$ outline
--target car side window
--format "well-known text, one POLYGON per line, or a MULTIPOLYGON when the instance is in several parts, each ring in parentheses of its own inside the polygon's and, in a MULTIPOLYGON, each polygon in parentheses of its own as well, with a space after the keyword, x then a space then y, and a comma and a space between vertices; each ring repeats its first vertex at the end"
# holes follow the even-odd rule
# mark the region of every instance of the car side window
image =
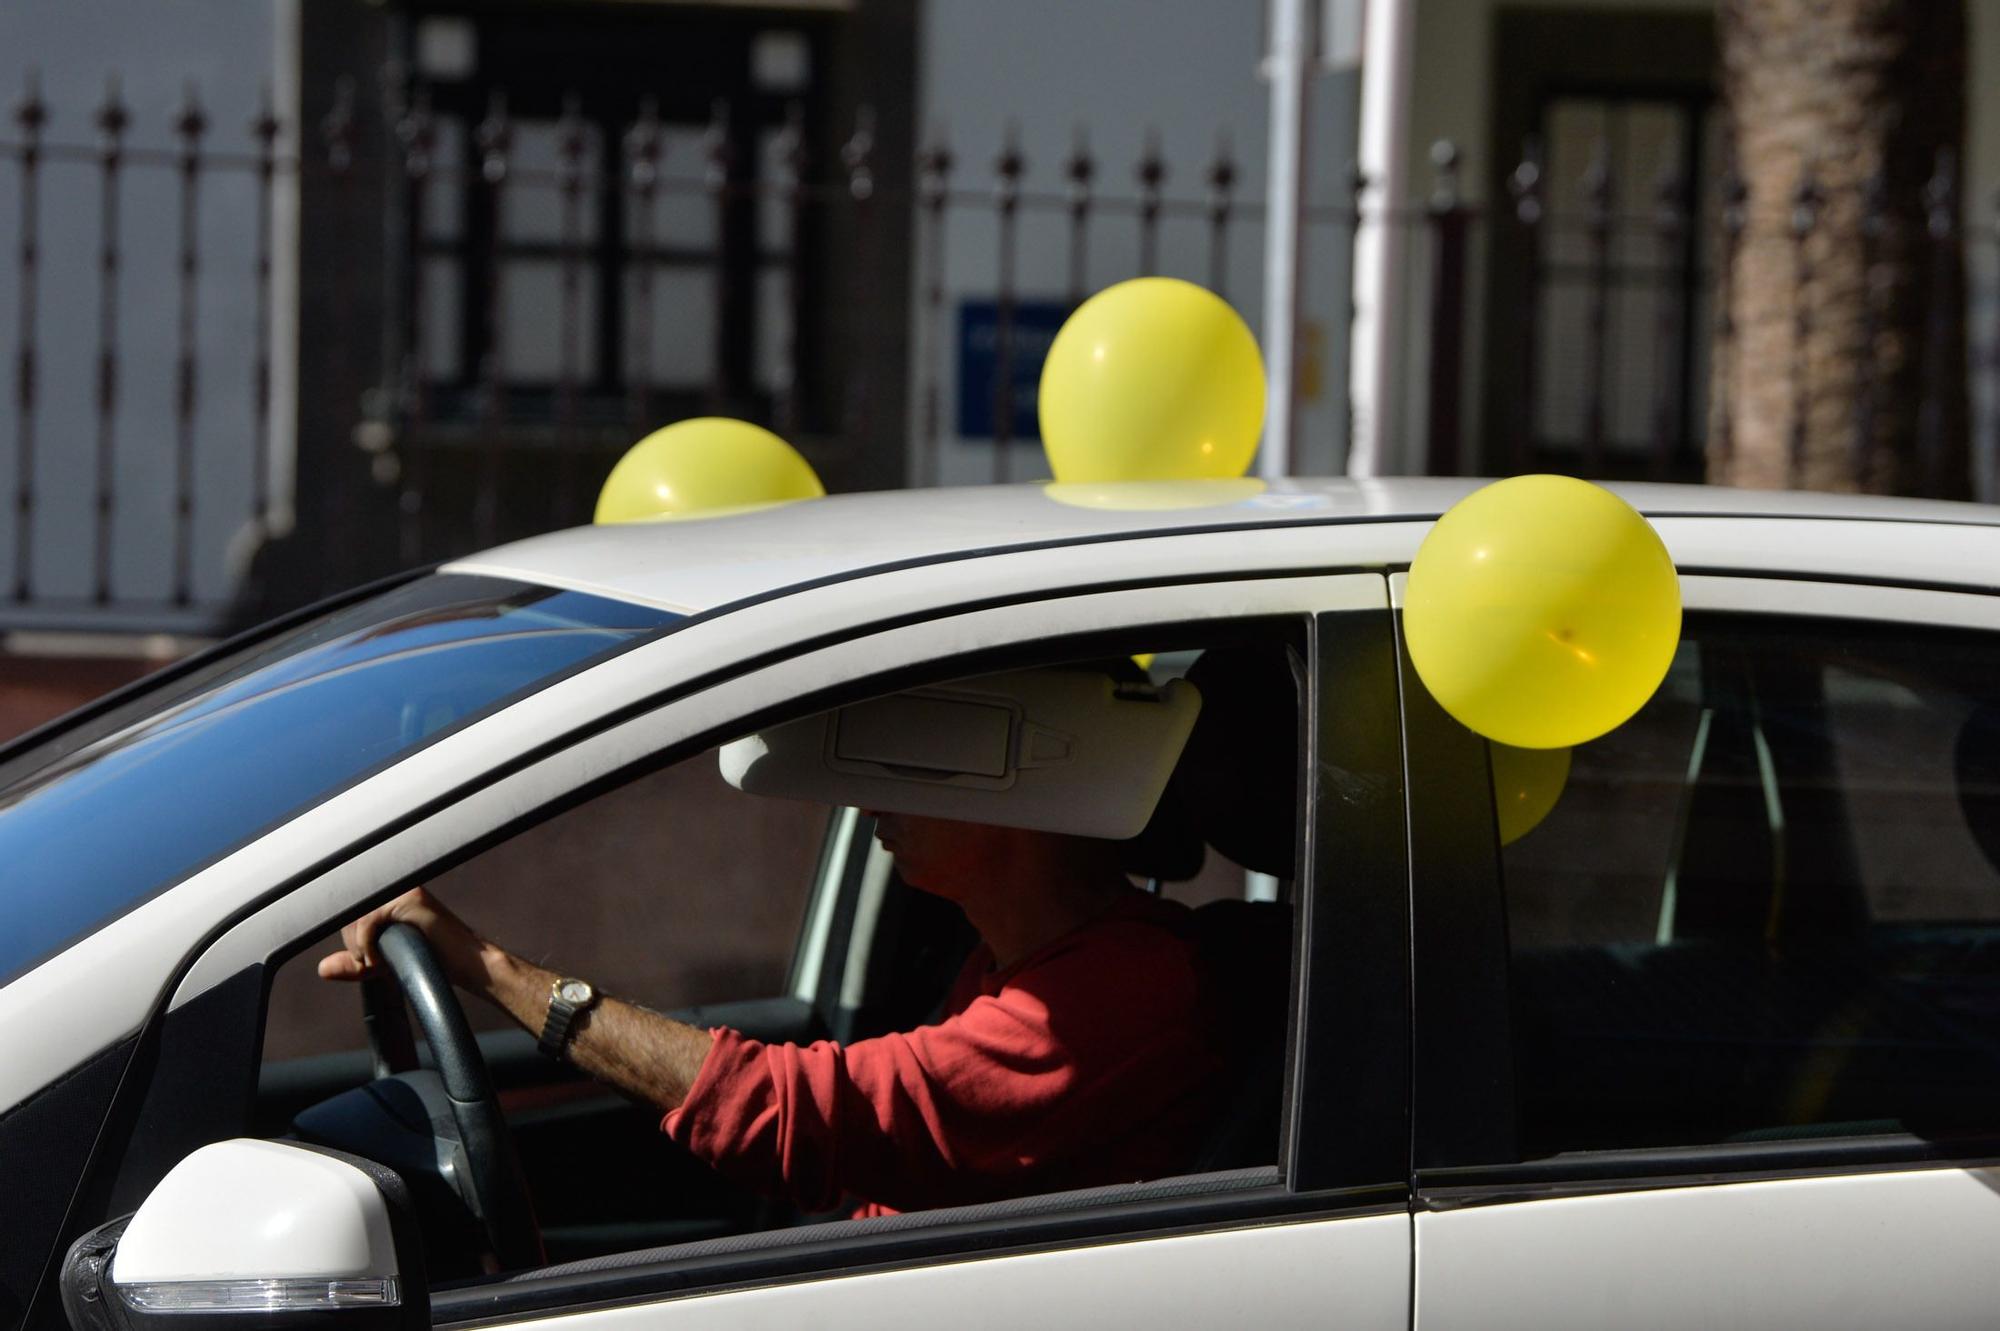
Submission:
MULTIPOLYGON (((467 911, 482 931, 533 956, 589 966, 591 980, 610 992, 640 996, 651 1006, 670 1009, 723 1000, 777 995, 784 990, 826 822, 826 811, 790 801, 746 800, 723 783, 712 751, 595 797, 488 849, 427 883, 443 901, 467 911)), ((275 1062, 355 1048, 362 1037, 355 1004, 313 975, 314 959, 340 944, 337 933, 306 949, 273 979, 263 1056, 275 1062)), ((485 1004, 466 1004, 474 1029, 505 1029, 505 1019, 485 1004)))
POLYGON ((1670 674, 1653 701, 1621 729, 1573 751, 1568 777, 1547 818, 1503 849, 1521 1155, 1881 1133, 1944 1133, 2000 1127, 2000 1048, 1993 1039, 2000 1002, 2000 639, 1982 634, 1849 621, 1691 615, 1670 674))
MULTIPOLYGON (((1079 1079, 1050 1104, 980 1128, 986 1109, 966 1108, 940 1158, 966 1163, 927 1173, 918 1119, 870 1135, 875 1107, 803 1115, 783 1158, 766 1163, 732 1116, 761 1083, 708 1094, 694 1111, 704 1125, 670 1137, 660 1109, 635 1105, 535 1052, 533 1040, 475 1001, 464 1004, 475 1027, 502 1033, 483 1042, 553 1264, 843 1216, 869 1216, 1277 1163, 1288 1027, 1305 657, 1301 629, 1226 632, 1176 653, 1036 659, 1003 670, 925 681, 762 727, 567 809, 429 878, 425 886, 483 935, 532 960, 731 1040, 728 1050, 790 1049, 771 1074, 842 1045, 841 1075, 862 1088, 904 1054, 991 1065, 979 1078, 941 1081, 935 1094, 971 1106, 1050 1091, 1013 1086, 1018 1049, 986 1046, 1046 1000, 1050 1041, 1105 1086, 1079 1079), (1091 870, 1071 903, 1094 928, 1092 961, 1067 961, 1048 939, 1018 959, 979 949, 975 883, 1002 881, 1019 855, 1058 872, 1091 870), (1101 1033, 1123 1019, 1161 1047, 1109 1046, 1101 1033), (1052 947, 1056 959, 1007 998, 1008 975, 1052 947), (1094 987, 1086 1006, 1057 1003, 1085 974, 1094 987), (1151 1016, 1177 1002, 1193 1014, 1169 1028, 1151 1016), (1016 1159, 1015 1133, 1052 1160, 1016 1159), (1172 1068, 1172 1075, 1116 1082, 1133 1069, 1172 1068), (1028 803, 1028 821, 982 820, 1028 803), (837 1149, 824 1168, 811 1147, 822 1136, 837 1149), (1084 1150, 1070 1119, 1094 1124, 1084 1150)), ((259 1128, 367 1154, 367 1143, 328 1136, 343 1124, 314 1112, 369 1076, 358 1003, 313 972, 333 938, 300 949, 272 979, 265 1033, 259 1128)), ((434 1195, 426 1229, 458 1234, 463 1217, 434 1195)), ((786 1104, 818 1082, 803 1062, 800 1083, 772 1082, 786 1104)))

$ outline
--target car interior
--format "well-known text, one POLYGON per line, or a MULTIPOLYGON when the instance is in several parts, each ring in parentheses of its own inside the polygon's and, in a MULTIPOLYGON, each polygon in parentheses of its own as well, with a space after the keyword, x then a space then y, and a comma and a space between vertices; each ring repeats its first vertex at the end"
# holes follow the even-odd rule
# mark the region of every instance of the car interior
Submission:
MULTIPOLYGON (((763 728, 563 810, 427 882, 483 934, 697 1026, 726 1025, 765 1042, 850 1041, 931 1021, 976 939, 957 906, 903 885, 862 809, 889 809, 1097 836, 1116 841, 1133 884, 1187 904, 1208 997, 1229 1029, 1245 1032, 1230 1078, 1239 1087, 1184 1172, 1219 1175, 1276 1163, 1287 1035, 1303 666, 1296 646, 1270 637, 1042 665, 914 685, 763 728)), ((729 1183, 662 1134, 658 1114, 537 1053, 533 1038, 470 1002, 462 1016, 442 977, 383 948, 401 983, 376 978, 352 990, 314 979, 313 964, 335 941, 315 939, 280 968, 270 986, 254 1130, 360 1154, 402 1172, 418 1201, 433 1281, 480 1280, 507 1271, 546 1275, 686 1252, 840 1218, 802 1212, 729 1183)), ((922 1223, 915 1216, 859 1224, 922 1223)))
POLYGON ((1975 634, 1697 616, 1661 692, 1625 727, 1576 751, 1568 786, 1547 822, 1504 852, 1522 1160, 1564 1152, 1901 1133, 1933 1138, 1992 1130, 2000 1104, 2000 727, 1989 651, 1975 634))

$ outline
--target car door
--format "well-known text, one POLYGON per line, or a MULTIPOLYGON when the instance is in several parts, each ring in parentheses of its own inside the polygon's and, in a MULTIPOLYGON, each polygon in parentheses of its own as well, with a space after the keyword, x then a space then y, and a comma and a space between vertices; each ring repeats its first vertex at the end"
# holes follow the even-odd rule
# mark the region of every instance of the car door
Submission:
POLYGON ((1683 644, 1661 690, 1627 725, 1572 752, 1566 785, 1544 822, 1497 850, 1486 745, 1444 716, 1407 669, 1417 941, 1416 1326, 1991 1326, 2000 1304, 2000 1173, 1992 1168, 2000 1127, 2000 600, 1976 593, 1750 577, 1686 576, 1683 644))
MULTIPOLYGON (((169 1041, 180 1017, 211 1014, 215 998, 362 904, 596 784, 755 726, 893 683, 1051 654, 1134 650, 1171 631, 1296 633, 1305 670, 1296 912, 1282 1134, 1271 1166, 833 1229, 752 1235, 708 1251, 661 1250, 617 1264, 432 1295, 437 1322, 524 1320, 615 1302, 626 1308, 585 1313, 611 1322, 641 1316, 735 1325, 806 1307, 815 1324, 878 1322, 886 1309, 952 1306, 958 1320, 1098 1324, 1114 1303, 1123 1315, 1171 1325, 1210 1325, 1226 1310, 1256 1306, 1261 1320, 1298 1325, 1400 1326, 1407 1323, 1410 1237, 1407 1197, 1407 891, 1395 674, 1385 581, 1379 573, 1247 577, 1060 591, 993 605, 985 568, 960 566, 951 581, 971 605, 902 612, 906 621, 872 631, 867 586, 816 593, 841 605, 794 610, 807 621, 848 615, 858 626, 746 672, 716 671, 713 682, 539 752, 221 928, 179 981, 165 1021, 169 1041)), ((170 1156, 165 1137, 127 1154, 118 1195, 129 1196, 170 1156)), ((165 1060, 136 1117, 187 1101, 165 1082, 188 1080, 196 1064, 165 1060)), ((1208 537, 1185 544, 1190 565, 1216 568, 1222 545, 1208 537)), ((1043 555, 978 561, 1004 567, 1043 555)), ((676 636, 690 652, 694 627, 676 636)))

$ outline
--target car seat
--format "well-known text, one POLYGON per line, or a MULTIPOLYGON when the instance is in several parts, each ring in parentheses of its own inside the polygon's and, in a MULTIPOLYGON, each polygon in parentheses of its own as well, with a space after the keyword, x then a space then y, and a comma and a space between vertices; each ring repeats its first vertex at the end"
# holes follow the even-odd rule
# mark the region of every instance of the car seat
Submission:
MULTIPOLYGON (((1211 648, 1197 660, 1186 676, 1201 692, 1203 707, 1166 794, 1202 841, 1233 863, 1280 879, 1286 897, 1295 871, 1300 678, 1287 651, 1267 648, 1211 648)), ((1233 1059, 1230 1094, 1192 1166, 1198 1173, 1275 1163, 1277 1157, 1291 988, 1293 920, 1290 903, 1228 900, 1207 903, 1194 913, 1192 929, 1208 994, 1206 1004, 1233 1059)))

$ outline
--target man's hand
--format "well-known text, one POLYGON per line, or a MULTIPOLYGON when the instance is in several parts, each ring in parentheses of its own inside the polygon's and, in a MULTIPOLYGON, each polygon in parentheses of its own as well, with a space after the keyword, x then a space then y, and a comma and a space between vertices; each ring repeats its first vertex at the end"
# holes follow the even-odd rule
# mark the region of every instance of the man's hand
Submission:
MULTIPOLYGON (((343 949, 320 958, 317 974, 328 980, 349 981, 373 977, 384 967, 375 945, 381 930, 390 923, 408 923, 423 932, 451 982, 499 1007, 531 1034, 540 1033, 557 975, 486 941, 420 886, 357 919, 342 930, 343 949)), ((682 1104, 713 1041, 708 1032, 607 997, 574 1025, 567 1056, 577 1068, 668 1111, 682 1104)))
POLYGON ((376 975, 383 964, 374 944, 382 929, 393 922, 409 923, 425 935, 448 977, 461 987, 479 994, 488 992, 489 971, 482 963, 482 942, 475 933, 422 887, 416 887, 342 928, 343 949, 320 958, 317 969, 319 977, 330 980, 361 980, 376 975))

